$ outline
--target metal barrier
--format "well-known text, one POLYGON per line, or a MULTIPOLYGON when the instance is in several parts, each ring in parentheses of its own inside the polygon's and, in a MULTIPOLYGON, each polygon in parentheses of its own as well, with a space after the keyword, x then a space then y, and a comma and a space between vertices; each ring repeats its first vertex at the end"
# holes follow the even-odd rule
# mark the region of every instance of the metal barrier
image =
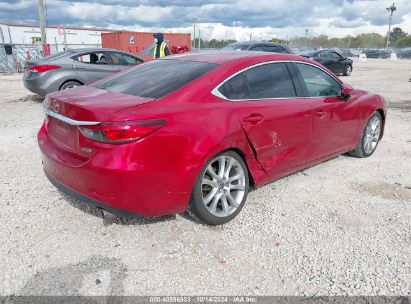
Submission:
POLYGON ((11 54, 6 54, 6 47, 9 45, 0 44, 0 71, 10 73, 19 73, 23 72, 24 64, 25 60, 32 60, 37 59, 42 57, 41 49, 39 46, 22 44, 15 44, 11 45, 11 54))
MULTIPOLYGON (((38 59, 43 57, 42 52, 41 46, 29 44, 0 44, 0 72, 5 73, 22 73, 24 68, 25 61, 38 59), (11 54, 6 54, 6 47, 11 47, 11 54)), ((70 44, 66 47, 70 49, 83 48, 100 48, 101 44, 86 45, 82 44, 70 44)), ((65 45, 50 44, 52 54, 65 49, 65 45)))

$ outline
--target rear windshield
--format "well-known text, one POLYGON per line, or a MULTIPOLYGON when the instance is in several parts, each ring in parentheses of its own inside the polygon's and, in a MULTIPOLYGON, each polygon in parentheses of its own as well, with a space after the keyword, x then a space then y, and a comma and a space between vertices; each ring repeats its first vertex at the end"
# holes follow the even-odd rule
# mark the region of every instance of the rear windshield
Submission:
POLYGON ((176 90, 216 67, 218 65, 201 62, 172 60, 156 60, 143 64, 119 74, 113 76, 100 81, 94 85, 97 88, 109 91, 150 98, 159 98, 168 94, 176 90))
POLYGON ((70 51, 66 51, 58 52, 54 54, 47 56, 43 58, 43 61, 50 61, 59 59, 73 52, 74 51, 68 50, 70 51))

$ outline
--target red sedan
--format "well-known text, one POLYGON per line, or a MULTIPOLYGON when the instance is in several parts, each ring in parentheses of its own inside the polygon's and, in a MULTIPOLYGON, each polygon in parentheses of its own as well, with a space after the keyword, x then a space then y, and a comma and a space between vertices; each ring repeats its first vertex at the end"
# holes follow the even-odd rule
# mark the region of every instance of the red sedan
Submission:
POLYGON ((385 102, 381 96, 353 88, 340 80, 323 66, 309 59, 292 55, 248 52, 213 53, 180 55, 146 63, 104 79, 91 85, 58 92, 48 95, 44 103, 46 117, 38 135, 45 173, 55 186, 74 197, 114 213, 153 216, 189 212, 207 224, 214 225, 226 223, 235 217, 244 206, 249 189, 258 187, 288 174, 347 152, 359 157, 367 157, 373 154, 383 133, 386 116, 385 102))

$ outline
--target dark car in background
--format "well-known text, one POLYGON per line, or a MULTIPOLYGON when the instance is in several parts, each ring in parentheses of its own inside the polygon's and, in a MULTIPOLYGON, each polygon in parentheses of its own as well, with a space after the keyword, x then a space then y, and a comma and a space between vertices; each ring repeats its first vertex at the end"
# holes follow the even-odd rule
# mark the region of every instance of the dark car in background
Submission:
POLYGON ((280 53, 293 54, 292 50, 290 49, 288 45, 279 44, 270 42, 240 42, 236 43, 232 43, 227 45, 220 50, 225 51, 258 51, 269 52, 280 53))
POLYGON ((71 88, 90 83, 109 75, 113 74, 126 68, 132 66, 142 63, 143 60, 130 54, 113 49, 96 48, 94 49, 86 48, 88 49, 78 49, 61 52, 36 60, 29 61, 25 62, 23 81, 25 87, 32 92, 42 96, 52 92, 71 88))
POLYGON ((368 49, 362 52, 368 57, 366 58, 374 58, 385 59, 390 58, 391 54, 391 51, 386 49, 368 49))
POLYGON ((337 74, 342 74, 345 76, 349 76, 353 69, 353 60, 346 57, 335 51, 331 50, 323 49, 325 50, 307 50, 298 54, 304 57, 311 58, 326 67, 333 72, 337 74))

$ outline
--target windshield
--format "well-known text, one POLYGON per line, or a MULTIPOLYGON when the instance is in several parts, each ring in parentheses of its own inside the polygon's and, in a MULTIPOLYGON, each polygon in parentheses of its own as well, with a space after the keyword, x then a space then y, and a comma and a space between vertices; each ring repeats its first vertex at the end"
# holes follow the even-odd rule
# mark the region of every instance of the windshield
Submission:
POLYGON ((166 59, 168 60, 156 60, 142 64, 135 68, 130 69, 98 82, 94 86, 97 88, 109 91, 150 98, 159 98, 168 94, 174 91, 204 74, 216 67, 218 65, 202 62, 174 60, 166 59))
POLYGON ((314 50, 305 50, 307 51, 303 51, 298 54, 301 56, 306 56, 311 57, 315 55, 318 51, 314 50))
POLYGON ((226 46, 221 49, 221 50, 225 51, 242 50, 247 50, 249 46, 248 44, 230 44, 226 46))

